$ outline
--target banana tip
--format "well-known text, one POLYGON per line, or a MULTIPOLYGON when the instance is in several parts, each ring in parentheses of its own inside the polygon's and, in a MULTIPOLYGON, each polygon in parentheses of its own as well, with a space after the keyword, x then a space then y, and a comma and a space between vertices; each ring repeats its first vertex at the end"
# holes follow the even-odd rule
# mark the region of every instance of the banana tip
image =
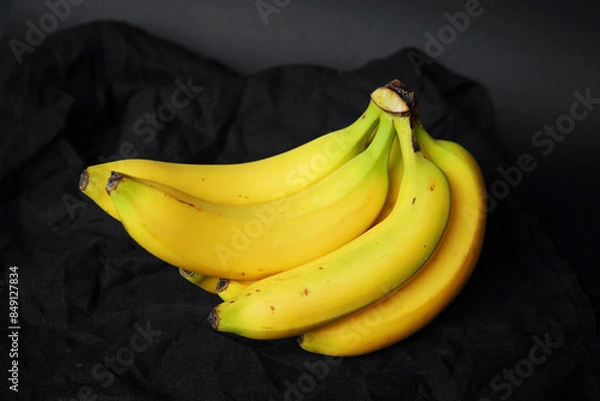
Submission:
POLYGON ((189 270, 181 269, 180 267, 179 271, 180 275, 184 277, 190 277, 194 275, 194 272, 189 270))
POLYGON ((87 170, 87 169, 80 174, 78 186, 79 186, 79 190, 83 192, 85 191, 89 182, 89 174, 87 170))
POLYGON ((119 173, 112 171, 110 176, 107 181, 106 188, 105 188, 108 194, 109 193, 115 189, 116 189, 120 181, 122 180, 123 176, 119 173))
POLYGON ((216 288, 216 292, 222 292, 226 290, 229 284, 229 280, 225 278, 221 278, 217 283, 216 288))
POLYGON ((210 313, 207 319, 209 324, 210 324, 213 329, 218 329, 219 323, 220 323, 220 319, 217 312, 216 308, 210 312, 210 313))

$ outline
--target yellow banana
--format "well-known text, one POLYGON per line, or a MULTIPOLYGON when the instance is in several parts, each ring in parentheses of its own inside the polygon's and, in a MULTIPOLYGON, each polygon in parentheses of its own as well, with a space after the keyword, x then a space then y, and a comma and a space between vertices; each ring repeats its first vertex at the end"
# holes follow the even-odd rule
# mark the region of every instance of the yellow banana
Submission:
POLYGON ((221 299, 225 301, 233 298, 238 295, 242 292, 248 287, 256 282, 258 280, 244 280, 220 279, 217 284, 216 293, 221 299))
POLYGON ((452 191, 452 208, 449 224, 442 240, 428 262, 411 281, 381 301, 356 313, 306 333, 300 339, 300 346, 307 351, 328 355, 349 356, 370 353, 402 340, 424 327, 452 302, 468 280, 477 262, 483 241, 486 223, 485 187, 481 171, 476 161, 469 152, 457 143, 441 140, 433 140, 420 124, 414 131, 417 139, 426 156, 442 169, 448 178, 452 191))
MULTIPOLYGON (((253 339, 274 339, 295 336, 327 323, 375 302, 410 279, 428 259, 442 236, 448 220, 451 201, 449 184, 443 172, 414 147, 409 106, 401 102, 391 113, 382 115, 379 125, 379 129, 393 123, 398 135, 404 171, 395 206, 387 218, 347 244, 319 258, 287 271, 265 278, 250 286, 238 296, 215 307, 208 318, 210 323, 217 331, 233 333, 253 339)), ((393 96, 389 94, 376 93, 372 98, 379 99, 393 96)), ((394 92, 387 87, 375 91, 394 92)))
MULTIPOLYGON (((372 225, 379 223, 391 212, 395 203, 398 189, 401 181, 402 169, 402 165, 398 139, 394 137, 394 141, 390 151, 389 170, 389 185, 388 194, 380 213, 372 225)), ((218 283, 216 292, 222 300, 226 301, 233 298, 245 290, 249 286, 258 280, 243 280, 245 281, 226 279, 221 279, 218 283)))
POLYGON ((395 133, 390 123, 384 128, 378 128, 374 139, 364 151, 324 178, 300 192, 273 202, 254 205, 229 205, 212 203, 157 183, 116 173, 106 186, 123 225, 132 238, 148 251, 164 261, 177 267, 210 276, 240 280, 255 280, 297 266, 330 252, 353 239, 369 228, 381 209, 388 193, 388 160, 395 133))
POLYGON ((112 170, 117 171, 130 176, 160 183, 205 200, 216 203, 233 204, 252 204, 270 202, 294 194, 319 181, 365 149, 369 137, 376 126, 380 109, 370 101, 365 111, 355 122, 345 128, 326 134, 293 149, 267 158, 251 162, 231 164, 196 164, 174 163, 143 159, 128 159, 109 162, 90 166, 81 174, 79 184, 80 190, 91 198, 107 213, 118 220, 118 215, 104 188, 112 170))
POLYGON ((218 278, 207 276, 187 270, 183 269, 179 269, 179 274, 191 283, 203 289, 208 292, 215 294, 217 293, 217 288, 219 280, 218 278))

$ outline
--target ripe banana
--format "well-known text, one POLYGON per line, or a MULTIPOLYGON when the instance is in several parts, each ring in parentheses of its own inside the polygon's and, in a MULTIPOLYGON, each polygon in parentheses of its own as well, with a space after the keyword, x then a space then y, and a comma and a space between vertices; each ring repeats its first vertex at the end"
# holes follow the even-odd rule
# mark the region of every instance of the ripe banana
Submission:
POLYGON ((397 80, 375 90, 363 115, 350 125, 278 155, 246 163, 211 165, 169 163, 143 159, 129 159, 89 166, 80 176, 79 188, 105 211, 120 222, 133 239, 151 254, 177 267, 186 280, 223 299, 209 314, 208 321, 217 330, 255 339, 275 339, 296 336, 305 351, 335 356, 360 355, 379 350, 412 335, 440 314, 457 297, 469 278, 479 258, 486 227, 485 188, 480 168, 470 153, 457 143, 433 139, 421 125, 416 95, 397 80))
POLYGON ((230 205, 208 202, 164 185, 118 173, 114 174, 107 185, 107 190, 123 225, 132 238, 148 251, 164 261, 178 267, 210 276, 242 280, 255 280, 294 267, 326 254, 353 239, 369 228, 381 209, 388 192, 388 160, 395 133, 390 123, 384 128, 378 128, 373 140, 365 150, 319 181, 300 192, 273 202, 254 205, 230 205))
MULTIPOLYGON (((287 271, 265 278, 250 286, 238 296, 215 307, 209 317, 210 324, 219 332, 228 332, 255 339, 277 339, 301 334, 373 303, 409 280, 424 264, 436 247, 444 232, 448 220, 451 202, 450 184, 441 170, 424 156, 413 139, 411 124, 415 116, 410 113, 417 110, 416 101, 409 103, 395 100, 398 104, 380 118, 379 129, 393 125, 398 135, 403 165, 402 183, 399 188, 396 202, 392 211, 385 219, 352 241, 321 257, 287 271)), ((401 88, 388 87, 377 89, 371 98, 380 100, 400 98, 394 90, 405 95, 401 88)), ((414 100, 414 94, 404 97, 414 100)))
POLYGON ((483 241, 486 223, 485 185, 479 166, 469 152, 457 143, 443 140, 433 140, 422 126, 418 125, 415 130, 416 137, 425 155, 443 170, 449 180, 452 191, 452 207, 449 224, 442 240, 428 262, 412 280, 379 302, 356 313, 306 333, 300 339, 300 346, 308 351, 322 354, 340 356, 351 356, 369 353, 383 348, 402 340, 418 331, 430 322, 449 305, 461 290, 469 278, 477 262, 483 241))
POLYGON ((367 108, 359 118, 347 127, 329 133, 288 151, 263 159, 251 162, 231 164, 196 164, 174 163, 143 159, 128 159, 109 162, 90 166, 81 174, 79 184, 80 190, 87 195, 112 217, 118 219, 118 214, 104 188, 112 170, 117 171, 130 176, 160 183, 205 200, 216 203, 233 204, 254 204, 274 201, 294 194, 321 180, 363 151, 372 132, 376 126, 380 110, 373 102, 369 102, 367 108))
POLYGON ((187 270, 183 269, 179 269, 179 274, 191 283, 203 289, 208 292, 215 294, 217 293, 217 287, 219 282, 218 278, 207 276, 187 270))

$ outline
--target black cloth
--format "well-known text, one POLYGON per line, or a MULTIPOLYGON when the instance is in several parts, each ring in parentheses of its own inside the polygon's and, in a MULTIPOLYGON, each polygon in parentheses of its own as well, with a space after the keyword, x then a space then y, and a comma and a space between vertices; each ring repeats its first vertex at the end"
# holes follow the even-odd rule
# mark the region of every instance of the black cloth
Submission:
MULTIPOLYGON (((0 251, 6 293, 11 265, 18 267, 18 333, 19 399, 52 400, 469 400, 600 400, 599 345, 593 309, 568 262, 559 258, 536 213, 515 191, 506 197, 496 169, 505 162, 494 141, 494 112, 485 88, 469 79, 455 74, 413 49, 406 49, 349 72, 307 65, 281 66, 244 77, 217 62, 122 23, 98 22, 60 32, 25 56, 24 63, 3 73, 0 94, 1 136, 0 140, 1 224, 0 251), (365 109, 370 91, 397 77, 418 93, 423 124, 435 137, 455 140, 469 149, 481 164, 491 196, 486 237, 479 264, 463 292, 445 312, 417 334, 393 346, 361 357, 333 358, 307 353, 297 346, 296 340, 254 341, 215 332, 206 322, 207 314, 220 300, 180 278, 178 270, 151 256, 130 239, 120 224, 78 192, 78 175, 88 165, 116 158, 139 157, 182 162, 213 163, 248 161, 275 154, 350 123, 365 109)), ((1 386, 2 400, 14 396, 5 379, 1 386)), ((5 351, 1 358, 12 363, 5 351)))

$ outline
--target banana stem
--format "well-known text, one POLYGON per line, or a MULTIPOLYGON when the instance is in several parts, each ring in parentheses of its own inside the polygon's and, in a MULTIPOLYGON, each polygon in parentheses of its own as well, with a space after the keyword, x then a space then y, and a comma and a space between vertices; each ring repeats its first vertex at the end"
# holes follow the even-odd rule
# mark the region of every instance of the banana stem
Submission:
POLYGON ((415 153, 419 151, 420 147, 414 134, 413 129, 420 120, 420 110, 416 95, 407 86, 397 79, 394 79, 382 87, 378 88, 371 94, 371 98, 374 103, 384 111, 383 115, 388 115, 392 119, 398 137, 406 174, 407 168, 413 169, 415 165, 415 153))
POLYGON ((416 153, 420 150, 409 121, 406 117, 392 116, 393 121, 396 131, 400 147, 402 160, 404 168, 404 176, 415 168, 416 162, 416 153))

